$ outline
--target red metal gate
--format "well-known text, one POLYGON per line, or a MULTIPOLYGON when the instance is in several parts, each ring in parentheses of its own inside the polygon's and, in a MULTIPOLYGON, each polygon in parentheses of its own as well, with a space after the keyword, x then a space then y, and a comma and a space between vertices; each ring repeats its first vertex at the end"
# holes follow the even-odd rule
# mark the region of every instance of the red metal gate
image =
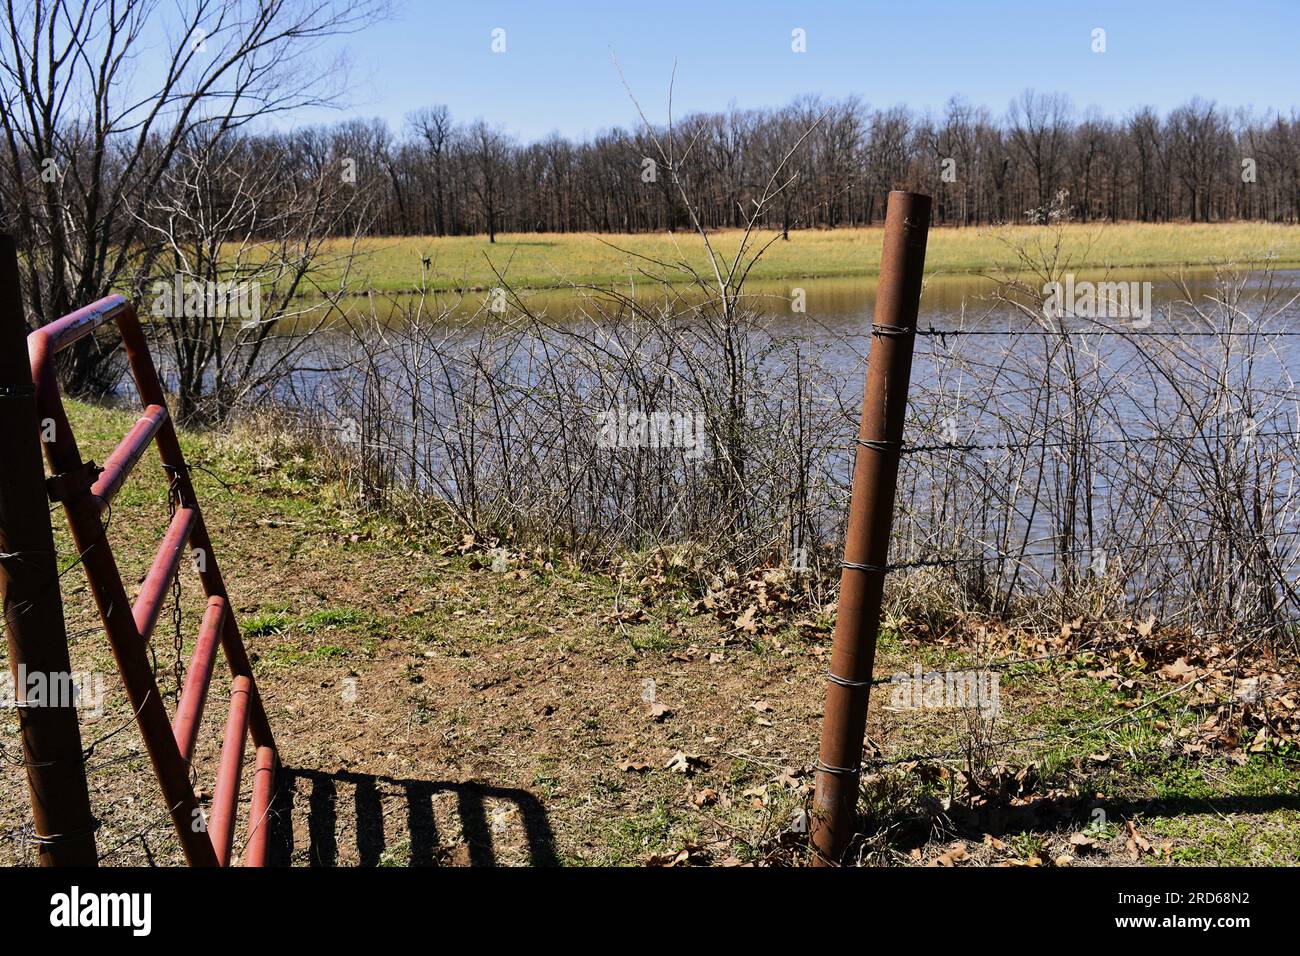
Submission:
POLYGON ((251 732, 256 751, 245 865, 265 865, 270 827, 269 816, 277 758, 274 740, 172 421, 157 372, 134 308, 124 297, 111 295, 31 333, 28 344, 38 409, 46 430, 44 450, 52 474, 47 483, 51 499, 61 502, 156 775, 188 862, 193 865, 230 865, 246 736, 251 732), (117 323, 145 413, 101 466, 82 458, 64 410, 54 366, 55 355, 108 321, 117 323), (107 535, 105 516, 111 502, 151 443, 156 443, 176 507, 161 546, 134 604, 128 598, 107 535), (174 720, 170 722, 149 662, 147 646, 162 609, 169 585, 184 557, 193 556, 208 602, 174 720), (190 779, 190 765, 219 642, 234 681, 210 816, 205 825, 190 779))

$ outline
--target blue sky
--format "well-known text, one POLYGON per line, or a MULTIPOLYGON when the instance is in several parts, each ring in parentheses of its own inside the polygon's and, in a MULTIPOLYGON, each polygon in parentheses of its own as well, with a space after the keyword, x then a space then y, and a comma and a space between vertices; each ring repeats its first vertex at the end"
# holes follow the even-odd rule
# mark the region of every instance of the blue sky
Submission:
MULTIPOLYGON (((609 57, 612 48, 652 120, 664 118, 673 60, 677 60, 675 112, 775 106, 807 92, 836 98, 855 93, 874 106, 899 104, 939 110, 954 92, 1000 113, 1024 87, 1067 93, 1081 110, 1093 105, 1113 116, 1147 103, 1164 111, 1197 94, 1229 106, 1300 107, 1300 2, 1293 0, 1070 2, 1063 0, 1020 2, 731 2, 727 0, 604 0, 600 2, 507 2, 395 0, 394 17, 346 38, 355 88, 344 115, 380 116, 399 129, 407 111, 444 102, 460 120, 482 117, 529 141, 553 131, 578 138, 613 125, 633 125, 637 117, 609 57), (806 30, 807 53, 791 52, 791 30, 806 30), (505 29, 506 52, 492 53, 492 30, 505 29), (1092 52, 1092 30, 1106 30, 1106 52, 1092 52)), ((334 118, 338 113, 296 116, 297 121, 334 118)))

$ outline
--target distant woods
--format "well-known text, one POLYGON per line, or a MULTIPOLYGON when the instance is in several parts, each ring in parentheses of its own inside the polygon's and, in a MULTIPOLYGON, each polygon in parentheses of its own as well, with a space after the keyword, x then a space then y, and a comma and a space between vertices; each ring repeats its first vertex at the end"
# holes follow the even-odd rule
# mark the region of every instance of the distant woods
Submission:
MULTIPOLYGON (((348 211, 329 220, 331 234, 466 235, 506 232, 633 232, 691 228, 673 177, 679 177, 706 228, 739 227, 784 155, 811 129, 780 175, 784 188, 759 219, 763 228, 788 229, 870 225, 882 221, 887 191, 901 187, 933 194, 937 224, 960 225, 1036 221, 1052 210, 1077 221, 1119 220, 1208 222, 1235 219, 1300 222, 1300 111, 1262 115, 1195 98, 1164 115, 1144 106, 1121 118, 1077 111, 1064 96, 1026 91, 1000 115, 955 96, 938 116, 897 106, 877 110, 854 98, 833 102, 806 96, 782 108, 693 114, 674 123, 674 163, 665 164, 652 138, 667 141, 667 129, 613 128, 581 141, 554 135, 527 144, 485 120, 460 122, 443 106, 416 110, 397 131, 381 120, 354 119, 284 132, 253 132, 242 123, 191 131, 178 141, 160 139, 155 149, 135 140, 130 151, 79 151, 47 161, 53 135, 33 151, 18 137, 0 155, 4 219, 41 205, 52 189, 40 174, 57 168, 63 186, 123 181, 109 168, 80 168, 147 156, 150 185, 167 176, 166 163, 179 162, 176 152, 216 150, 223 178, 258 182, 262 203, 242 205, 242 222, 224 224, 261 239, 280 224, 284 205, 299 205, 306 183, 316 192, 332 178, 330 204, 348 211)), ((142 194, 137 229, 150 217, 142 194)))
POLYGON ((666 141, 666 129, 613 128, 581 142, 556 135, 525 144, 483 120, 459 124, 444 106, 417 111, 398 132, 379 120, 350 120, 325 129, 268 137, 266 148, 288 158, 301 150, 304 135, 340 162, 350 158, 375 233, 397 235, 459 235, 504 232, 635 232, 690 228, 672 177, 681 176, 706 228, 739 227, 781 159, 811 127, 813 132, 791 158, 780 178, 789 184, 763 215, 761 225, 777 229, 871 225, 882 221, 887 191, 902 187, 934 195, 936 222, 954 225, 1033 221, 1056 208, 1075 220, 1210 221, 1242 219, 1300 221, 1300 112, 1258 115, 1196 98, 1164 115, 1143 107, 1120 119, 1078 112, 1064 96, 1025 91, 1002 116, 954 97, 940 115, 921 114, 901 106, 874 110, 855 98, 834 102, 808 96, 779 109, 694 114, 674 123, 675 169, 666 169, 651 137, 666 141))

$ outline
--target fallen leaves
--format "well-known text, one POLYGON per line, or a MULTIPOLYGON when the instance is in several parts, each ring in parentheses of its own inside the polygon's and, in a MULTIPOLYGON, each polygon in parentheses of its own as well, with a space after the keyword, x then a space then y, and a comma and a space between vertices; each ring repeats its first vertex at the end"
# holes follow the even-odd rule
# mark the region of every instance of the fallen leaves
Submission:
POLYGON ((649 622, 649 615, 644 608, 637 607, 618 610, 609 614, 604 618, 605 622, 615 627, 629 625, 637 625, 649 622))
POLYGON ((1175 661, 1160 668, 1158 672, 1164 679, 1183 682, 1197 678, 1200 674, 1197 668, 1188 663, 1186 657, 1179 657, 1175 661))
POLYGON ((661 723, 673 714, 671 708, 660 702, 656 701, 651 703, 648 709, 648 716, 655 722, 661 723))
POLYGON ((691 802, 697 807, 703 807, 712 805, 719 802, 719 796, 718 791, 710 787, 704 787, 694 793, 691 798, 691 802))
POLYGON ((1154 852, 1151 843, 1139 833, 1135 824, 1132 820, 1127 820, 1126 825, 1127 836, 1125 847, 1130 859, 1135 862, 1139 861, 1144 854, 1150 854, 1154 852))
POLYGON ((687 865, 694 861, 703 861, 706 857, 703 846, 695 844, 688 844, 680 850, 648 855, 645 859, 645 866, 650 867, 663 867, 668 868, 687 865))
POLYGON ((1095 850, 1099 845, 1098 840, 1081 832, 1076 832, 1070 836, 1067 842, 1079 854, 1095 850))
POLYGON ((699 754, 690 754, 683 751, 678 751, 665 763, 665 769, 674 772, 689 775, 698 770, 707 768, 707 762, 699 754))
MULTIPOLYGON (((715 579, 705 595, 690 605, 690 614, 712 613, 720 622, 730 624, 733 634, 753 636, 774 631, 791 621, 798 611, 817 610, 811 603, 806 578, 779 567, 757 568, 743 579, 733 571, 715 579)), ((809 630, 826 630, 825 620, 804 619, 798 622, 809 630)))
POLYGON ((931 861, 930 866, 945 867, 953 867, 958 863, 971 859, 965 842, 957 842, 949 849, 931 861))
POLYGON ((800 791, 805 789, 805 782, 801 780, 802 773, 792 767, 783 767, 776 777, 773 782, 778 786, 795 791, 800 791))

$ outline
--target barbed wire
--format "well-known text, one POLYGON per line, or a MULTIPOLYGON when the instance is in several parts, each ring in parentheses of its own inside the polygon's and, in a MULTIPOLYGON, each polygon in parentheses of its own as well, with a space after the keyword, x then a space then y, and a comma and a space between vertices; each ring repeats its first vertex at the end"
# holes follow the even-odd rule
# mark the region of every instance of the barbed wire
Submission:
MULTIPOLYGON (((56 571, 54 578, 47 587, 30 600, 18 611, 5 616, 5 626, 0 628, 0 633, 6 633, 10 622, 30 612, 53 592, 60 592, 61 579, 74 568, 80 565, 90 551, 105 541, 113 518, 112 502, 97 495, 92 495, 103 504, 106 517, 101 522, 101 535, 83 550, 63 568, 56 571)), ((29 762, 24 757, 12 756, 0 742, 0 759, 12 765, 27 768, 40 768, 54 765, 56 761, 29 762)), ((65 640, 100 629, 102 625, 89 627, 65 634, 65 640)), ((81 763, 85 761, 97 741, 81 754, 81 763)), ((28 551, 10 553, 4 557, 33 553, 28 551)), ((16 702, 12 707, 19 708, 25 705, 16 702)), ((110 605, 109 614, 114 608, 110 605)))
MULTIPOLYGON (((980 329, 958 328, 940 329, 931 326, 914 330, 915 336, 937 339, 942 343, 949 338, 980 336, 1059 338, 1067 336, 1116 336, 1126 338, 1215 338, 1255 337, 1280 338, 1300 336, 1300 329, 1267 329, 1249 330, 1241 329, 1211 330, 1199 329, 1173 330, 1098 328, 1062 329, 1057 330, 1028 328, 1010 329, 980 329)), ((880 334, 873 329, 873 334, 880 334)))
MULTIPOLYGON (((1186 442, 1234 439, 1249 441, 1256 438, 1279 437, 1300 437, 1300 430, 1270 430, 1264 431, 1223 432, 1192 434, 1129 436, 1120 438, 1097 438, 1082 435, 1079 439, 1054 441, 1038 440, 1029 440, 1018 442, 971 443, 957 441, 930 444, 902 445, 898 449, 901 454, 915 454, 942 451, 1005 450, 1030 450, 1050 448, 1084 447, 1094 445, 1129 445, 1165 442, 1186 442)), ((863 440, 857 439, 853 444, 864 445, 863 440)))
POLYGON ((1198 546, 1214 544, 1231 544, 1238 546, 1263 541, 1271 541, 1300 535, 1300 528, 1287 530, 1255 531, 1247 534, 1244 541, 1227 537, 1179 538, 1173 541, 1138 544, 1116 544, 1064 549, 1009 552, 995 552, 989 555, 922 559, 888 563, 882 566, 858 565, 851 562, 841 562, 842 566, 861 569, 891 571, 935 567, 957 567, 1001 562, 1020 563, 1033 558, 1052 559, 1075 556, 1092 556, 1099 553, 1107 557, 1120 554, 1166 550, 1174 546, 1198 546))
MULTIPOLYGON (((138 708, 133 712, 130 718, 114 729, 98 737, 83 749, 77 762, 83 765, 93 756, 97 747, 121 733, 133 724, 138 718, 149 698, 150 694, 146 693, 138 708)), ((14 766, 22 766, 28 768, 42 768, 56 765, 59 761, 50 761, 28 762, 23 758, 11 756, 1 742, 0 745, 0 757, 14 766)), ((139 756, 137 752, 127 756, 139 756)), ((75 758, 63 758, 69 762, 75 758)), ((87 773, 93 772, 88 766, 87 773)))
MULTIPOLYGON (((30 600, 15 614, 5 614, 5 627, 0 627, 0 633, 6 633, 9 621, 14 618, 23 616, 30 611, 53 590, 59 587, 64 576, 76 567, 82 564, 86 556, 96 547, 107 540, 108 533, 114 514, 111 501, 95 494, 90 495, 102 503, 106 517, 100 523, 100 536, 84 549, 62 569, 57 569, 54 578, 44 590, 30 600)), ((0 556, 0 560, 14 559, 25 560, 20 556, 36 552, 26 551, 4 553, 0 556)))
POLYGON ((181 804, 180 801, 152 819, 143 827, 110 849, 100 854, 97 858, 97 862, 102 862, 135 841, 143 839, 147 834, 162 824, 165 820, 170 819, 171 815, 181 804))

